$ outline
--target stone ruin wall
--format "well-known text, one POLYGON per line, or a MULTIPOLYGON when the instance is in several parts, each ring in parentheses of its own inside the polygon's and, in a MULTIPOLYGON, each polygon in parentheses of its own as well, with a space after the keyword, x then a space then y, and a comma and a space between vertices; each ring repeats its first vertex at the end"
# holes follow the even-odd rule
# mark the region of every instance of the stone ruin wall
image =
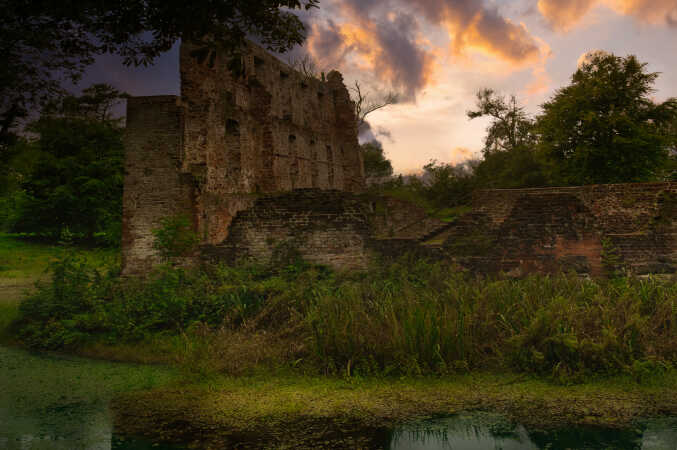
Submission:
POLYGON ((354 106, 339 72, 330 72, 324 81, 302 75, 254 44, 250 44, 236 71, 232 70, 232 59, 217 53, 202 53, 194 46, 183 44, 180 51, 181 96, 137 97, 128 100, 125 167, 125 187, 123 197, 123 269, 126 274, 143 273, 159 262, 153 247, 152 231, 163 217, 182 214, 190 217, 203 245, 219 245, 227 238, 231 222, 238 212, 252 207, 260 196, 305 188, 357 192, 364 188, 363 164, 358 142, 354 106))
POLYGON ((518 275, 530 272, 555 272, 561 270, 572 270, 593 275, 608 274, 610 264, 617 263, 617 269, 640 275, 649 274, 671 274, 677 272, 677 182, 664 182, 551 188, 476 191, 473 197, 473 211, 459 219, 447 233, 445 245, 447 253, 472 270, 487 272, 502 271, 518 275))

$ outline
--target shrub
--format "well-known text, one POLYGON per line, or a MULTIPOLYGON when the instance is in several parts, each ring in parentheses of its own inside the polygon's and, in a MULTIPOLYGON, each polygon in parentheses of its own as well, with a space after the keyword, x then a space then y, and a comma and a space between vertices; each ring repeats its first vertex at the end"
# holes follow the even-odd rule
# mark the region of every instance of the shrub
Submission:
POLYGON ((163 259, 167 260, 171 258, 186 256, 192 252, 199 241, 198 237, 194 230, 191 222, 189 218, 183 215, 179 215, 161 219, 159 227, 151 231, 155 238, 154 247, 160 254, 163 259))
MULTIPOLYGON (((259 266, 220 266, 189 270, 165 266, 142 280, 119 280, 115 271, 105 272, 90 268, 70 256, 54 265, 52 280, 21 305, 18 325, 21 338, 29 345, 41 348, 62 348, 90 341, 136 341, 163 334, 194 336, 197 328, 202 342, 193 344, 201 352, 213 352, 211 357, 245 361, 288 358, 287 363, 334 374, 441 374, 472 369, 507 368, 549 376, 566 384, 589 376, 628 373, 640 381, 677 363, 677 282, 627 278, 587 280, 571 276, 532 276, 519 280, 470 276, 449 265, 408 258, 374 267, 367 272, 339 274, 308 264, 273 269, 259 266), (211 339, 209 329, 216 341, 227 336, 246 352, 248 339, 275 344, 275 352, 262 352, 255 358, 237 357, 237 351, 211 339)), ((205 362, 206 366, 237 372, 234 366, 205 362)))

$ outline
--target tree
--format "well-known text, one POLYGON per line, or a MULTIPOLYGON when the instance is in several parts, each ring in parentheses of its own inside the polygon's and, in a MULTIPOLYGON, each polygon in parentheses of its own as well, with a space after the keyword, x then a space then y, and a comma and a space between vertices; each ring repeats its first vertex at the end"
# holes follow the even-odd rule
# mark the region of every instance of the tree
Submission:
POLYGON ((428 164, 423 167, 424 171, 422 178, 423 185, 422 188, 423 193, 436 208, 448 208, 470 204, 472 191, 476 188, 475 178, 473 173, 473 169, 474 162, 470 161, 465 163, 454 165, 446 163, 441 163, 435 160, 431 160, 428 164))
POLYGON ((492 89, 485 88, 477 92, 476 110, 467 111, 467 116, 471 119, 487 116, 492 119, 488 127, 483 150, 483 160, 479 162, 475 170, 475 176, 478 186, 485 188, 514 188, 531 187, 547 185, 549 181, 546 175, 541 159, 535 150, 537 142, 537 137, 534 133, 534 121, 518 103, 515 96, 511 95, 508 99, 498 94, 492 89))
POLYGON ((67 98, 52 110, 46 110, 39 120, 29 126, 29 130, 40 137, 29 144, 32 162, 30 166, 24 165, 19 178, 19 187, 23 195, 12 225, 13 231, 32 232, 58 238, 63 231, 67 230, 79 238, 90 239, 101 233, 108 244, 115 244, 119 241, 122 207, 123 158, 122 130, 117 120, 112 120, 105 113, 114 97, 122 95, 108 85, 95 85, 80 97, 67 98))
POLYGON ((619 57, 612 54, 599 52, 589 56, 572 76, 571 84, 558 90, 552 99, 542 105, 543 113, 538 117, 537 130, 542 151, 553 162, 554 176, 566 184, 581 184, 644 181, 655 179, 668 157, 669 146, 674 142, 667 129, 677 114, 677 100, 670 99, 662 103, 655 103, 650 97, 658 73, 647 72, 645 63, 640 63, 635 56, 619 57))
POLYGON ((549 177, 547 167, 539 153, 530 149, 519 147, 515 149, 485 153, 484 158, 477 165, 474 172, 478 187, 485 188, 500 189, 539 187, 546 186, 551 184, 549 177))
POLYGON ((477 92, 476 110, 467 111, 467 116, 471 119, 487 116, 491 118, 491 122, 487 129, 487 134, 483 151, 485 155, 498 151, 507 151, 519 148, 531 148, 535 142, 535 138, 532 132, 533 121, 525 112, 523 107, 519 106, 515 96, 511 95, 508 100, 498 94, 492 89, 485 88, 477 92))
POLYGON ((361 146, 364 162, 365 175, 368 182, 377 182, 383 180, 392 176, 393 172, 393 168, 391 162, 385 156, 383 148, 379 142, 374 140, 370 142, 362 144, 361 146))
POLYGON ((303 23, 291 10, 317 7, 319 0, 195 0, 190 2, 175 0, 81 0, 77 2, 64 2, 48 0, 0 0, 0 52, 3 56, 3 63, 0 67, 0 142, 11 138, 11 131, 19 119, 58 95, 65 95, 61 85, 63 80, 78 81, 86 67, 92 63, 96 55, 110 53, 122 55, 125 64, 148 65, 180 39, 200 43, 206 49, 223 51, 236 54, 248 36, 254 36, 265 46, 273 51, 283 52, 304 41, 305 35, 303 23))

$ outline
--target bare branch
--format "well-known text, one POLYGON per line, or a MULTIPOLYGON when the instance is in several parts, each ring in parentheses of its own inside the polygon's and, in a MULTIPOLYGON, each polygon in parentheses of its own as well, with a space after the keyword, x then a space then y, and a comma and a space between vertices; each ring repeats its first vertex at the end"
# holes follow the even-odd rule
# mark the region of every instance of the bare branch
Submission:
POLYGON ((355 85, 350 88, 354 95, 355 108, 358 130, 362 128, 366 122, 366 117, 370 114, 387 106, 398 103, 399 97, 397 93, 391 91, 374 99, 370 98, 370 93, 363 92, 361 87, 359 81, 355 81, 355 85))
POLYGON ((309 54, 305 53, 300 57, 294 57, 290 56, 287 62, 290 67, 303 75, 308 78, 320 79, 323 77, 324 71, 320 70, 317 63, 309 54))

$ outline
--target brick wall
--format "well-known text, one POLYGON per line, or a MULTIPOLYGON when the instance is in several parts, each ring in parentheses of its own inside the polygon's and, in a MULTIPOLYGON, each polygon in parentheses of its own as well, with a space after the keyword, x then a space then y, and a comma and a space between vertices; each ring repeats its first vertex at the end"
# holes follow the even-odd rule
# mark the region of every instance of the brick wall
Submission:
POLYGON ((202 213, 198 218, 198 228, 208 244, 217 244, 227 237, 228 225, 237 212, 250 204, 238 202, 237 193, 274 193, 306 188, 332 189, 358 193, 364 186, 363 162, 358 142, 354 106, 339 72, 331 72, 324 81, 302 75, 255 45, 250 45, 245 56, 237 61, 240 71, 234 74, 232 57, 218 53, 205 55, 203 60, 194 58, 199 49, 185 43, 181 48, 181 89, 186 111, 183 171, 200 173, 201 182, 197 200, 202 213))
POLYGON ((301 189, 288 193, 261 197, 248 209, 237 214, 231 225, 228 238, 219 245, 203 245, 201 252, 204 258, 211 261, 225 261, 250 260, 262 263, 275 263, 286 264, 296 254, 308 261, 342 270, 366 268, 369 258, 370 229, 367 213, 367 204, 359 197, 340 191, 324 191, 317 189, 301 189))
POLYGON ((473 212, 460 218, 448 235, 445 246, 449 254, 471 269, 482 271, 505 271, 517 274, 533 271, 549 272, 563 269, 598 275, 607 272, 616 255, 620 269, 637 274, 658 273, 674 273, 677 268, 677 182, 585 186, 581 187, 477 191, 473 197, 473 212))
POLYGON ((262 194, 272 194, 305 188, 357 192, 364 188, 363 162, 357 138, 357 124, 354 107, 340 73, 331 71, 324 80, 307 77, 295 71, 256 45, 250 44, 238 64, 239 70, 233 71, 232 58, 217 52, 201 54, 195 46, 183 43, 180 52, 181 96, 131 98, 128 102, 125 163, 126 171, 123 204, 123 272, 142 273, 158 261, 152 246, 152 231, 164 217, 180 214, 189 216, 203 245, 219 245, 228 237, 231 222, 238 213, 251 207, 262 194))
POLYGON ((174 96, 159 96, 155 97, 130 98, 127 102, 127 125, 125 137, 125 150, 123 204, 122 261, 125 274, 137 274, 147 272, 158 260, 153 247, 152 229, 156 228, 161 218, 181 214, 192 217, 194 208, 191 184, 180 171, 184 110, 180 104, 179 98, 174 96))

